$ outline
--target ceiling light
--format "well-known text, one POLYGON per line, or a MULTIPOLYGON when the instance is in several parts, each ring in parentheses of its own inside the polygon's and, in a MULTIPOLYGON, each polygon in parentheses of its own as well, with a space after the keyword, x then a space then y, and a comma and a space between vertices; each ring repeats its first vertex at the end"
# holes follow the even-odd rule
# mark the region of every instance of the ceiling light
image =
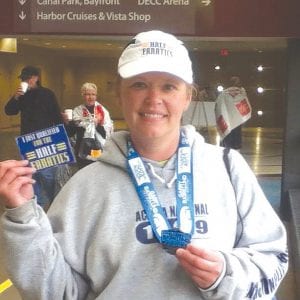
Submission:
POLYGON ((17 53, 17 39, 15 38, 0 38, 0 51, 3 52, 17 53))
POLYGON ((257 113, 258 116, 262 116, 263 115, 263 111, 262 110, 258 110, 257 113))
POLYGON ((258 67, 257 65, 257 70, 258 72, 262 72, 264 69, 265 68, 261 65, 259 65, 258 67))
POLYGON ((222 68, 218 65, 217 65, 213 68, 216 70, 220 70, 222 68))
POLYGON ((221 92, 225 89, 224 88, 222 85, 218 85, 217 87, 217 91, 220 92, 221 92))
POLYGON ((257 92, 261 94, 262 93, 264 92, 264 88, 262 87, 258 87, 257 90, 257 92))

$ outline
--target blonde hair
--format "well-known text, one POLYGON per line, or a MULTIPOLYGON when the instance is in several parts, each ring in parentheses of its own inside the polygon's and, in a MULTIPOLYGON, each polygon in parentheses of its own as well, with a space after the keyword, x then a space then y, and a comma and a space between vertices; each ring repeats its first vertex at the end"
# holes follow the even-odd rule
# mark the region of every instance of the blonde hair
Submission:
POLYGON ((96 84, 88 82, 84 83, 81 87, 81 95, 84 95, 87 90, 95 90, 95 91, 97 95, 97 88, 96 84))

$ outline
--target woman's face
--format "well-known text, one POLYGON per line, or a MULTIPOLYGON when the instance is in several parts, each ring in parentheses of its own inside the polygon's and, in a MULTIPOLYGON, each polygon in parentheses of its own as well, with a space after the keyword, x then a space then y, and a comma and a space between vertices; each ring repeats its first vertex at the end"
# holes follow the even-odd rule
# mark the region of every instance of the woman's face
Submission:
POLYGON ((83 93, 83 97, 87 106, 91 106, 95 105, 95 101, 97 100, 97 93, 95 89, 89 88, 91 89, 85 89, 85 91, 83 93))
POLYGON ((189 105, 191 98, 191 87, 187 85, 184 81, 174 76, 167 73, 157 72, 149 72, 127 79, 121 79, 119 90, 119 96, 125 119, 130 130, 132 138, 165 138, 169 137, 173 138, 179 134, 179 129, 182 115, 189 105))

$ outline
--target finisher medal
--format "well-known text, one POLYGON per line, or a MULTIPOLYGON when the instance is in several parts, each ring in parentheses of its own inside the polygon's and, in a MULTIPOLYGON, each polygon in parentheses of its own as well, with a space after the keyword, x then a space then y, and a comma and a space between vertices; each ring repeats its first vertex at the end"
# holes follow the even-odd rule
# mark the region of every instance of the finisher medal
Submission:
POLYGON ((182 232, 177 229, 171 229, 167 230, 162 230, 161 235, 161 242, 166 251, 171 254, 175 254, 176 250, 179 248, 186 248, 186 246, 190 243, 191 239, 191 234, 182 232))

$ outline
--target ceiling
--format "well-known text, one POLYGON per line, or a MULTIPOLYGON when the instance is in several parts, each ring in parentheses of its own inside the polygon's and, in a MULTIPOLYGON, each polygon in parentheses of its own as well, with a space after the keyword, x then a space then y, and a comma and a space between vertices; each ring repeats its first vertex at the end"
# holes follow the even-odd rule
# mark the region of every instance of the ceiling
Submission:
MULTIPOLYGON (((18 46, 30 46, 48 49, 58 51, 66 51, 70 54, 75 56, 78 55, 82 56, 85 55, 98 55, 113 56, 121 51, 126 45, 131 37, 125 36, 72 36, 36 35, 32 36, 17 36, 18 46)), ((232 52, 239 52, 243 51, 258 52, 273 50, 282 50, 287 48, 287 40, 283 38, 221 38, 187 37, 180 37, 190 51, 214 51, 219 52, 221 48, 225 48, 232 52)))

